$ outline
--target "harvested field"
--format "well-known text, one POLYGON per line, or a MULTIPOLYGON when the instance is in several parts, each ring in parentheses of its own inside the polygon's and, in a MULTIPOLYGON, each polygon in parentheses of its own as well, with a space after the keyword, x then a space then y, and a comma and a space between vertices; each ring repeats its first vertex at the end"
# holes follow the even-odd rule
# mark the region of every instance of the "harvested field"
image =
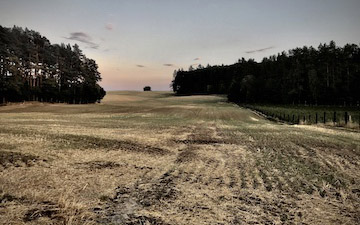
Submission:
POLYGON ((188 96, 176 97, 167 92, 109 92, 101 104, 83 105, 50 104, 36 103, 14 104, 0 107, 0 224, 174 224, 178 225, 201 224, 360 224, 360 133, 317 126, 279 124, 264 119, 247 110, 226 102, 223 96, 188 96))

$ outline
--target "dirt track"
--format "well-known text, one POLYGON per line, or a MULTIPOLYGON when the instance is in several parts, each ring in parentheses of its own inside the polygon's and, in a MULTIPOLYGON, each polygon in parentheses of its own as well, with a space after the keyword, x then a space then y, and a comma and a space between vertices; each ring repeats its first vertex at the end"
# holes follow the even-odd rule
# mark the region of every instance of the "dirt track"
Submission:
POLYGON ((251 112, 225 102, 224 98, 216 96, 201 96, 175 97, 165 93, 114 92, 109 94, 101 105, 89 105, 85 106, 34 104, 0 107, 0 223, 7 224, 180 224, 360 224, 360 133, 328 129, 320 127, 283 125, 264 120, 251 112))

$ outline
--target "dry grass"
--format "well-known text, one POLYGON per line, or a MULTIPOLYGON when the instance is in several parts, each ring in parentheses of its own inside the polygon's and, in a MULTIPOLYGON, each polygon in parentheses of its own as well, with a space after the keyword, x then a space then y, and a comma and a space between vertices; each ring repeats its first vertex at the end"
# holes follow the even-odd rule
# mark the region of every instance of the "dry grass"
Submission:
POLYGON ((0 108, 0 224, 190 224, 360 224, 360 133, 311 126, 295 126, 278 124, 267 121, 249 111, 228 103, 220 96, 199 96, 177 97, 165 92, 109 92, 102 104, 86 105, 44 104, 38 103, 14 104, 0 108))

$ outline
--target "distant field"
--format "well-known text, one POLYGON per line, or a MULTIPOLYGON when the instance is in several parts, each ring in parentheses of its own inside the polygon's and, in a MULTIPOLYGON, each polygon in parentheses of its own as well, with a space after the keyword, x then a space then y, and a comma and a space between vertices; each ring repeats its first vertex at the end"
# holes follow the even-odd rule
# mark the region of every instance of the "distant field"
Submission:
POLYGON ((315 106, 301 106, 285 105, 287 106, 279 105, 244 105, 246 107, 257 110, 267 115, 275 117, 286 121, 298 123, 297 122, 299 118, 301 124, 316 124, 316 113, 318 116, 318 123, 325 123, 329 125, 333 125, 334 119, 334 113, 336 113, 336 126, 345 126, 345 115, 347 115, 348 120, 346 126, 350 127, 359 128, 360 112, 360 107, 353 107, 315 106), (324 112, 325 114, 325 121, 324 118, 324 112))
POLYGON ((272 122, 261 117, 248 110, 226 102, 226 98, 221 96, 174 96, 169 92, 109 92, 101 104, 76 105, 37 103, 13 104, 0 107, 0 224, 177 224, 181 225, 224 224, 360 224, 360 133, 311 125, 289 125, 272 122))

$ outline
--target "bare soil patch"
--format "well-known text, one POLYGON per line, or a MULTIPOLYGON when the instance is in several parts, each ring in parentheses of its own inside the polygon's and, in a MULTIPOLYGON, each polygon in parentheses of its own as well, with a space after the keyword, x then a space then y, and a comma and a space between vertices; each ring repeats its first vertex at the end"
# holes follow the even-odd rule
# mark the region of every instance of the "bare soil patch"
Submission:
POLYGON ((171 153, 166 149, 165 149, 148 145, 144 145, 129 141, 123 140, 114 140, 82 135, 64 134, 66 135, 54 136, 54 142, 58 144, 57 148, 63 148, 64 146, 68 146, 73 148, 84 149, 96 149, 119 150, 142 153, 160 155, 165 155, 171 153))
POLYGON ((60 210, 58 205, 52 202, 42 202, 35 208, 29 209, 25 214, 23 218, 23 221, 26 222, 34 221, 40 219, 38 218, 46 217, 50 219, 51 220, 56 220, 63 223, 64 222, 64 218, 59 215, 59 212, 60 210))
MULTIPOLYGON (((0 151, 0 165, 5 168, 9 167, 10 166, 15 166, 17 167, 25 165, 26 166, 31 166, 36 162, 40 160, 39 157, 28 154, 24 154, 16 152, 6 151, 0 151)), ((41 160, 44 161, 46 160, 41 160)))

